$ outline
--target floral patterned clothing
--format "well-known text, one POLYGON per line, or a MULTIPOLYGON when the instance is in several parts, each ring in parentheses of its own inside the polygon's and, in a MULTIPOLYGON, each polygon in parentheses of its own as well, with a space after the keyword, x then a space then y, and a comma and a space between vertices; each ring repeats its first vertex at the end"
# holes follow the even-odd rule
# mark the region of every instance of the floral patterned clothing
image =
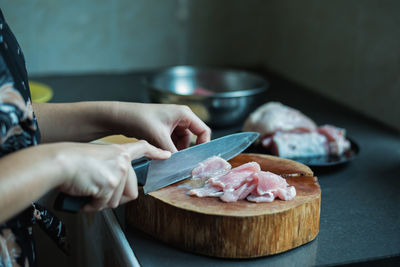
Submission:
MULTIPOLYGON (((24 56, 18 43, 7 24, 0 8, 0 158, 14 152, 40 143, 40 134, 36 118, 33 111, 24 56)), ((69 245, 67 241, 65 228, 62 222, 48 210, 36 203, 33 203, 19 214, 2 224, 0 224, 0 267, 29 266, 35 266, 35 250, 32 233, 32 228, 33 224, 37 223, 62 251, 68 254, 69 250, 69 245)))
MULTIPOLYGON (((35 116, 32 109, 27 73, 23 54, 14 36, 8 26, 0 9, 0 158, 8 154, 27 147, 37 145, 40 141, 40 134, 35 116)), ((34 266, 35 260, 34 255, 34 245, 32 237, 32 226, 35 220, 33 216, 34 207, 28 207, 27 209, 8 221, 0 225, 0 267, 19 266, 34 266)))

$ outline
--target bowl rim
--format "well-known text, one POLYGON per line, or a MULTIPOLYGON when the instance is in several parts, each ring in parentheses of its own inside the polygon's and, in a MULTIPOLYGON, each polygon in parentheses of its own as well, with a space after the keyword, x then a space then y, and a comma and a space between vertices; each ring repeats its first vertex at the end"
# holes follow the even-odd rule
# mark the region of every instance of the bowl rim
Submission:
POLYGON ((177 65, 173 66, 160 68, 156 70, 151 74, 146 75, 143 79, 142 83, 147 87, 158 92, 174 95, 181 97, 190 98, 196 97, 197 98, 230 98, 250 96, 259 94, 267 91, 270 85, 267 79, 262 76, 258 74, 244 69, 230 68, 211 66, 184 65, 183 65, 177 65), (241 73, 252 76, 260 81, 261 86, 245 89, 233 91, 223 92, 216 93, 211 95, 201 95, 191 94, 187 95, 183 94, 179 94, 171 91, 154 86, 152 82, 156 76, 160 76, 179 69, 183 69, 193 71, 215 71, 226 72, 241 73))

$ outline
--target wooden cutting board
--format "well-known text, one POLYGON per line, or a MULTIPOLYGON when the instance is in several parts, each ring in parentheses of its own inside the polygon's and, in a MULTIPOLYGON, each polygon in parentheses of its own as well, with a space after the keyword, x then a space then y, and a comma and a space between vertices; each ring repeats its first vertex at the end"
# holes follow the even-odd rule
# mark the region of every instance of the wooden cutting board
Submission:
POLYGON ((271 203, 254 203, 243 200, 233 203, 225 203, 217 198, 203 198, 191 197, 186 194, 190 180, 186 180, 146 195, 139 188, 139 198, 126 205, 126 215, 127 225, 135 227, 166 243, 185 250, 205 255, 228 258, 249 258, 275 254, 292 249, 313 240, 316 236, 319 230, 321 191, 317 180, 310 168, 300 163, 272 156, 257 154, 241 154, 230 161, 233 167, 252 161, 258 162, 263 170, 281 174, 298 173, 302 176, 286 178, 288 183, 295 186, 297 193, 296 197, 289 201, 276 200, 271 203))

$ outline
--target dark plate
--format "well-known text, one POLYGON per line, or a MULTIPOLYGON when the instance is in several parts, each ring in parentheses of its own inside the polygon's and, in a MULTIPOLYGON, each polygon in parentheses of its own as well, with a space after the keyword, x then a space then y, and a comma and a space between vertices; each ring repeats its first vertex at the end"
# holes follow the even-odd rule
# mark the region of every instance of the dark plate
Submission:
MULTIPOLYGON (((344 164, 354 159, 358 155, 360 150, 358 145, 353 139, 347 138, 351 142, 351 147, 345 153, 340 156, 333 156, 331 155, 327 156, 307 157, 289 158, 289 159, 297 161, 311 167, 326 167, 344 164)), ((253 145, 244 152, 251 153, 257 153, 270 154, 268 150, 264 148, 260 145, 253 145)))

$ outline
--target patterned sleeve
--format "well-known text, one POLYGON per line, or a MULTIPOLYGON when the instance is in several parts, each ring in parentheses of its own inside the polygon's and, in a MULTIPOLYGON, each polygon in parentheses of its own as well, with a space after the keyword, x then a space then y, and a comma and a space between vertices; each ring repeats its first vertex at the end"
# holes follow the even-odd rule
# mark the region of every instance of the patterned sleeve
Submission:
MULTIPOLYGON (((30 97, 29 85, 24 56, 16 39, 5 20, 0 7, 0 158, 8 154, 24 148, 38 144, 40 141, 40 132, 32 108, 30 97)), ((32 234, 32 226, 35 222, 34 212, 36 212, 35 204, 32 205, 4 223, 0 223, 0 267, 5 266, 35 266, 35 255, 34 242, 32 234)), ((40 223, 46 226, 45 222, 57 220, 40 215, 39 218, 50 218, 49 220, 40 220, 40 223)), ((46 210, 42 208, 41 214, 45 215, 46 210)), ((64 240, 61 235, 60 240, 64 240)), ((59 243, 62 245, 66 242, 59 243)))
POLYGON ((0 157, 9 153, 29 146, 36 145, 36 141, 33 133, 37 130, 37 126, 35 122, 31 103, 29 99, 26 102, 18 90, 14 86, 14 82, 13 77, 10 72, 2 55, 0 55, 0 157))

